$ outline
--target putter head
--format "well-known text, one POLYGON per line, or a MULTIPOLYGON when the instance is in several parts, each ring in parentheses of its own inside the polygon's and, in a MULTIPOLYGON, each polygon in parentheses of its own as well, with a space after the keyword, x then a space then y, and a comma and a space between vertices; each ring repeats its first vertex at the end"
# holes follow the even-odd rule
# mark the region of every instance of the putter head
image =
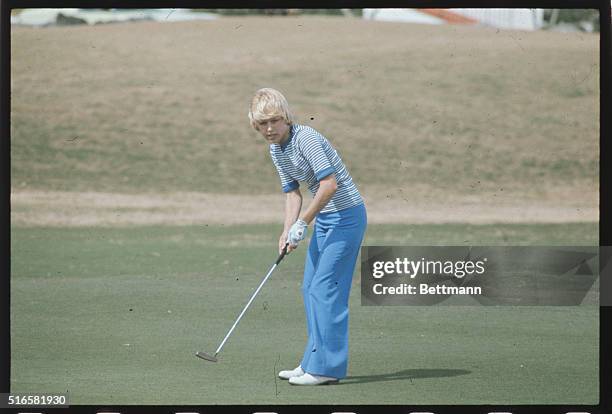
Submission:
POLYGON ((202 359, 213 362, 218 362, 217 358, 214 356, 213 356, 201 351, 200 351, 196 353, 196 356, 202 359))

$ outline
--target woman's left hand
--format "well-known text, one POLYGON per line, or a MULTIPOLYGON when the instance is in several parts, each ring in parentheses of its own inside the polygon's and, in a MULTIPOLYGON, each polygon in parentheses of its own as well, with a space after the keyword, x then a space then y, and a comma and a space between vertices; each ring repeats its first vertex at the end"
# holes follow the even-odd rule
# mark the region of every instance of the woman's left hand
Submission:
POLYGON ((289 246, 294 248, 297 247, 298 243, 306 237, 308 224, 302 219, 297 219, 297 221, 293 224, 289 230, 287 239, 289 243, 289 246))

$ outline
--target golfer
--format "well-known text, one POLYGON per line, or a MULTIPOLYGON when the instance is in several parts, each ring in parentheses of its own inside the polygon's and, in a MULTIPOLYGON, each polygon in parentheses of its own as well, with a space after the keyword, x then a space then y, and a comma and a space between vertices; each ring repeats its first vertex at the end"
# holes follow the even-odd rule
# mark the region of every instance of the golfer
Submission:
POLYGON ((353 272, 367 223, 366 209, 359 193, 339 155, 325 137, 310 127, 296 123, 284 96, 277 90, 265 88, 257 91, 251 102, 249 117, 251 124, 268 142, 271 157, 280 177, 282 190, 286 195, 284 228, 279 240, 279 253, 288 243, 287 252, 294 251, 306 236, 308 225, 316 219, 306 257, 302 290, 306 316, 308 339, 301 362, 294 370, 279 371, 279 378, 288 379, 292 385, 319 385, 337 382, 346 376, 348 360, 348 303, 353 272), (314 199, 303 212, 299 181, 306 183, 314 199))

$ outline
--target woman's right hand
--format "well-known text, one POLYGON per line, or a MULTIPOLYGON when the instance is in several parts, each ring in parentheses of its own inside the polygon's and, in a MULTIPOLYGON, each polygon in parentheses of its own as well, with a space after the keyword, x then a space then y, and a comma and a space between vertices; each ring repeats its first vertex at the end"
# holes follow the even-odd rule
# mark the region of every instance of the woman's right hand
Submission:
POLYGON ((280 255, 285 247, 287 244, 287 250, 286 254, 290 254, 289 253, 297 248, 297 246, 291 246, 288 242, 288 231, 284 231, 281 235, 279 239, 278 250, 280 255))
MULTIPOLYGON (((279 254, 281 254, 287 243, 288 232, 287 231, 283 231, 283 232, 280 236, 279 240, 278 247, 279 254)), ((287 253, 289 253, 289 246, 287 246, 287 253)))

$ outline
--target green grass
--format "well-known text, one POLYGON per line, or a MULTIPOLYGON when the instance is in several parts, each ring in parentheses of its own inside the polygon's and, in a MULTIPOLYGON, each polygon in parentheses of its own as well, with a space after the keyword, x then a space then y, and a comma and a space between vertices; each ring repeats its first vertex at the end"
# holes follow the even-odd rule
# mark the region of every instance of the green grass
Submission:
MULTIPOLYGON (((300 291, 304 248, 285 258, 224 348, 218 364, 201 361, 193 355, 198 350, 213 352, 276 256, 275 244, 278 228, 272 225, 238 226, 99 228, 12 228, 11 292, 12 392, 60 392, 68 390, 74 404, 413 404, 595 404, 598 400, 598 308, 594 306, 562 307, 361 307, 356 277, 351 298, 351 343, 349 377, 339 385, 319 389, 291 387, 275 378, 276 370, 295 366, 306 338, 300 291)), ((567 224, 559 225, 470 225, 369 226, 365 244, 473 244, 582 245, 597 244, 597 224, 567 224)))

